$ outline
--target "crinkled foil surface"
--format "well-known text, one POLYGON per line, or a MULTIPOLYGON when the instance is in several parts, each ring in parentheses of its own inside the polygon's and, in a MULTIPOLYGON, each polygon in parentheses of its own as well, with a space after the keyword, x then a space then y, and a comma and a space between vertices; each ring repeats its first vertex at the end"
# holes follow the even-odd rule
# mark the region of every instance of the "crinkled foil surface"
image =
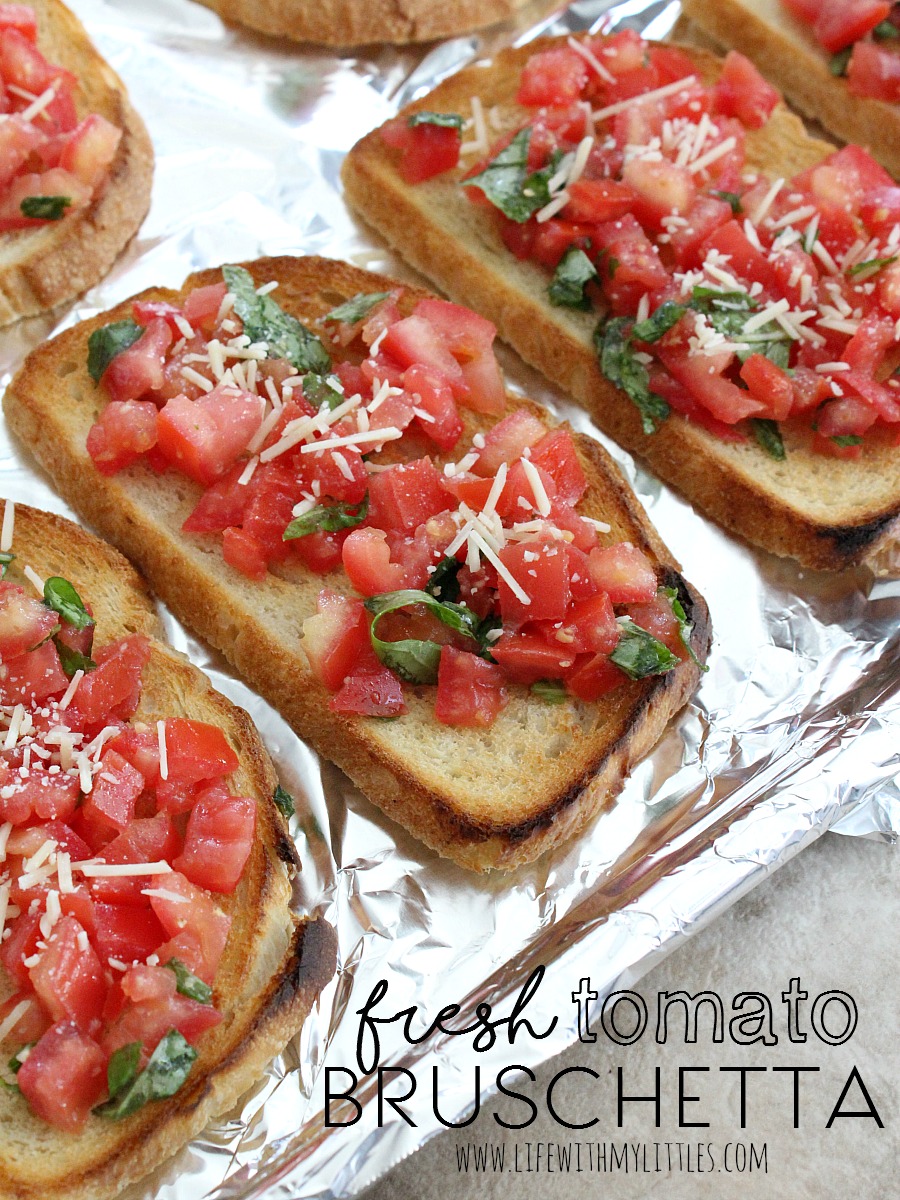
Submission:
MULTIPOLYGON (((465 1016, 485 1000, 507 1015, 527 975, 540 963, 547 973, 527 1012, 537 1029, 559 1017, 553 1036, 473 1054, 471 1039, 431 1039, 414 1048, 385 1026, 381 1063, 415 1068, 422 1089, 430 1088, 432 1067, 439 1068, 441 1115, 449 1122, 472 1107, 475 1061, 486 1089, 510 1062, 532 1067, 570 1045, 578 1036, 569 992, 586 973, 601 994, 629 985, 665 953, 828 827, 891 840, 900 830, 900 671, 897 652, 900 581, 874 580, 865 571, 820 576, 733 542, 602 436, 689 578, 708 598, 716 634, 710 669, 695 697, 649 758, 635 769, 619 801, 578 840, 516 874, 481 879, 435 857, 374 809, 340 772, 307 749, 273 711, 167 616, 170 638, 254 717, 300 810, 294 828, 303 863, 298 903, 326 914, 340 933, 340 968, 300 1035, 241 1104, 133 1193, 179 1200, 214 1197, 351 1197, 439 1129, 429 1101, 416 1103, 414 1129, 388 1108, 380 1129, 371 1079, 358 1090, 363 1115, 351 1129, 324 1127, 324 1066, 354 1067, 358 1009, 380 978, 389 981, 388 1011, 418 1004, 417 1033, 448 1003, 459 1002, 465 1016)), ((350 217, 339 195, 338 172, 343 155, 359 137, 460 66, 507 43, 596 26, 609 5, 585 0, 563 13, 528 9, 507 26, 434 46, 339 56, 266 40, 225 26, 213 13, 187 0, 70 0, 101 50, 123 77, 152 134, 157 159, 152 209, 138 237, 107 279, 62 319, 68 325, 152 284, 178 286, 190 270, 265 254, 322 253, 401 275, 409 273, 350 217)), ((24 453, 0 430, 0 493, 64 513, 66 508, 24 453)), ((59 322, 59 316, 26 322, 0 334, 2 381, 59 322)), ((612 20, 664 37, 678 15, 678 3, 632 1, 609 10, 612 20)), ((592 434, 590 422, 508 354, 503 361, 513 382, 592 434)))

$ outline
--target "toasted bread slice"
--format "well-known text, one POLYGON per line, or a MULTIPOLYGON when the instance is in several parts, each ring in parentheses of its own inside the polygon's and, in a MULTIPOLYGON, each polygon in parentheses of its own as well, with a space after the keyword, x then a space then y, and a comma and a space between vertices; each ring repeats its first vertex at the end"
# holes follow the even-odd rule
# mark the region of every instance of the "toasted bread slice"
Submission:
POLYGON ((317 995, 335 969, 334 934, 323 921, 301 921, 290 911, 291 881, 297 854, 271 797, 277 778, 250 717, 211 688, 205 676, 161 641, 162 630, 145 585, 118 552, 65 519, 23 506, 16 506, 14 549, 17 555, 9 578, 27 564, 44 576, 58 574, 69 579, 94 610, 98 645, 136 631, 154 638, 137 718, 150 721, 176 715, 190 716, 220 726, 241 759, 233 778, 234 790, 258 800, 257 839, 235 894, 216 898, 234 920, 215 983, 215 1001, 225 1020, 201 1038, 198 1058, 185 1084, 171 1100, 152 1103, 118 1123, 92 1116, 81 1134, 62 1133, 31 1114, 21 1096, 0 1088, 0 1194, 22 1200, 71 1200, 112 1196, 165 1161, 217 1115, 229 1109, 300 1028, 317 995))
POLYGON ((683 11, 692 24, 722 47, 739 50, 753 60, 762 72, 804 116, 819 123, 839 139, 863 145, 895 176, 900 176, 900 105, 850 94, 846 79, 832 74, 829 68, 831 56, 817 41, 810 27, 794 18, 779 0, 684 0, 683 11))
MULTIPOLYGON (((599 426, 627 448, 643 456, 656 473, 719 523, 757 545, 815 568, 836 568, 876 557, 896 541, 900 514, 900 452, 889 446, 872 447, 855 462, 826 458, 809 450, 810 435, 785 428, 786 461, 775 461, 753 443, 727 443, 673 412, 653 436, 644 434, 638 409, 602 375, 592 341, 598 315, 552 306, 547 298, 548 273, 536 263, 517 260, 502 243, 491 212, 470 203, 459 184, 464 167, 411 187, 399 175, 396 155, 375 131, 361 140, 349 154, 342 169, 346 197, 352 206, 414 265, 452 297, 486 315, 520 355, 586 408, 599 426)), ((544 41, 500 53, 494 60, 465 69, 404 110, 468 113, 473 94, 479 96, 486 111, 496 107, 504 128, 517 128, 530 112, 513 103, 521 70, 530 55, 551 42, 544 41)), ((834 147, 807 135, 800 119, 780 105, 763 129, 746 133, 747 166, 786 178, 822 160, 834 147)), ((687 47, 704 82, 715 81, 721 61, 708 52, 687 47)))
POLYGON ((143 122, 130 103, 124 85, 94 47, 79 20, 58 0, 31 0, 38 19, 38 46, 50 62, 72 71, 78 79, 75 97, 79 118, 96 112, 124 131, 103 192, 86 207, 50 225, 0 234, 0 325, 53 308, 83 292, 101 279, 139 226, 149 207, 153 167, 153 150, 143 122))
MULTIPOLYGON (((433 716, 433 688, 408 688, 408 715, 391 721, 335 714, 328 707, 329 693, 312 677, 301 644, 302 623, 314 610, 323 583, 349 590, 343 571, 322 578, 300 568, 257 584, 226 565, 215 536, 184 534, 180 527, 198 500, 199 487, 170 473, 160 477, 142 465, 105 479, 96 472, 85 450, 86 435, 104 401, 85 370, 87 341, 92 329, 130 313, 127 304, 65 332, 32 354, 4 398, 8 420, 74 507, 139 564, 163 599, 186 623, 217 647, 317 750, 341 766, 378 806, 439 852, 473 869, 510 868, 532 859, 583 827, 618 792, 631 765, 648 751, 697 684, 699 668, 689 660, 667 674, 623 686, 593 705, 573 700, 553 706, 515 686, 510 704, 488 730, 449 728, 433 716)), ((693 647, 703 657, 709 642, 708 612, 702 599, 684 580, 615 465, 595 441, 578 435, 575 442, 590 485, 580 510, 610 523, 614 540, 631 540, 653 558, 660 580, 677 588, 694 627, 693 647)), ((273 258, 245 264, 258 285, 277 279, 280 306, 310 324, 351 296, 401 285, 326 259, 273 258)), ((221 279, 213 269, 190 276, 184 290, 221 279)), ((145 296, 178 302, 180 294, 156 289, 145 296)), ((486 420, 466 413, 469 438, 486 420)), ((407 288, 408 305, 425 293, 407 288)))
POLYGON ((225 19, 245 25, 272 36, 336 47, 348 47, 370 43, 407 44, 454 36, 503 21, 532 0, 446 0, 442 3, 431 0, 374 0, 326 0, 316 5, 304 0, 200 0, 225 19))

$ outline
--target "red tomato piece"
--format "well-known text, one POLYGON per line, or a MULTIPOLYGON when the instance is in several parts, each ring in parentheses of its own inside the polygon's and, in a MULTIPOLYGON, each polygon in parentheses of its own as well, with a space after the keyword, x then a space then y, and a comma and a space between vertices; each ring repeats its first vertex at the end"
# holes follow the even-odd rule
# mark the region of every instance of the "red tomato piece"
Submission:
POLYGON ((62 670, 58 651, 52 641, 45 643, 38 648, 5 662, 6 673, 0 682, 0 702, 7 704, 23 703, 31 704, 64 691, 68 684, 68 678, 62 670))
POLYGON ((26 5, 12 4, 1 4, 0 9, 0 31, 14 29, 31 42, 36 43, 37 37, 37 20, 35 12, 32 8, 26 5))
POLYGON ((533 55, 529 58, 522 72, 516 103, 533 107, 569 104, 578 100, 589 77, 590 70, 585 59, 575 51, 567 46, 549 49, 533 55))
POLYGON ((218 1025, 223 1017, 212 1005, 199 1002, 176 992, 165 997, 128 1005, 112 1023, 102 1039, 103 1050, 110 1056, 123 1046, 137 1041, 142 1043, 144 1049, 143 1064, 161 1040, 173 1028, 178 1030, 189 1043, 196 1044, 203 1032, 218 1025))
POLYGON ((630 209, 644 228, 656 232, 662 229, 663 219, 671 215, 685 216, 694 202, 697 194, 697 186, 694 178, 686 168, 679 167, 665 159, 657 161, 635 157, 627 163, 623 171, 623 181, 634 192, 634 201, 630 209))
POLYGON ((238 462, 217 482, 205 490, 193 511, 181 526, 184 531, 197 533, 222 532, 229 527, 241 525, 247 508, 254 493, 250 485, 238 482, 245 469, 244 462, 238 462))
POLYGON ((451 450, 462 434, 463 426, 452 392, 440 374, 427 367, 417 365, 410 368, 404 373, 404 387, 410 395, 419 412, 415 414, 422 430, 441 450, 451 450))
POLYGON ((511 464, 520 458, 526 448, 533 447, 542 440, 547 433, 547 428, 539 419, 524 409, 517 409, 493 426, 484 436, 485 443, 473 468, 477 475, 493 478, 503 462, 511 464))
POLYGON ((30 155, 38 150, 44 140, 35 126, 15 114, 6 115, 0 126, 0 180, 0 186, 5 186, 11 182, 21 170, 30 155))
POLYGON ((130 725, 108 743, 109 750, 114 750, 141 773, 146 787, 153 788, 159 780, 159 742, 155 732, 150 730, 138 730, 130 725))
POLYGON ((569 611, 561 623, 554 623, 543 630, 551 643, 559 642, 563 648, 578 654, 590 652, 610 654, 619 641, 620 631, 609 596, 602 592, 572 605, 569 611))
POLYGON ((859 216, 871 231, 881 231, 884 226, 885 232, 889 232, 891 227, 900 221, 900 186, 888 186, 876 187, 868 191, 860 204, 859 216))
POLYGON ((612 604, 619 604, 649 601, 655 597, 658 585, 653 565, 644 553, 631 543, 623 542, 603 548, 592 550, 589 556, 589 568, 593 579, 598 588, 607 594, 612 604))
POLYGON ((687 657, 687 651, 682 640, 680 625, 672 609, 670 600, 665 595, 658 595, 648 602, 629 604, 626 610, 636 624, 654 636, 682 659, 687 657))
POLYGON ((166 933, 155 914, 148 908, 142 909, 131 906, 98 902, 94 904, 95 933, 94 940, 101 959, 105 962, 111 959, 128 964, 144 961, 166 941, 166 933))
POLYGON ((442 484, 442 477, 428 456, 372 475, 369 480, 369 507, 367 524, 386 531, 402 530, 410 533, 431 517, 448 509, 452 505, 442 484))
POLYGON ((486 727, 491 725, 508 702, 508 694, 503 685, 503 672, 499 666, 490 663, 474 654, 445 645, 441 651, 435 707, 435 715, 442 724, 463 727, 486 727))
POLYGON ((594 702, 627 682, 628 678, 621 670, 612 663, 607 654, 596 654, 578 664, 575 670, 567 676, 566 685, 571 694, 586 702, 594 702))
POLYGON ((41 819, 66 821, 72 816, 78 802, 79 791, 77 778, 64 773, 50 774, 48 767, 34 763, 30 768, 24 780, 15 773, 4 789, 8 794, 0 799, 0 814, 3 820, 18 824, 31 819, 35 815, 41 819))
POLYGON ((103 373, 102 383, 111 400, 121 402, 138 399, 162 385, 165 355, 174 338, 166 319, 154 318, 147 326, 140 338, 132 345, 114 357, 103 373))
POLYGON ((461 367, 448 348, 446 340, 430 321, 419 315, 412 315, 391 325, 384 337, 381 349, 398 363, 403 370, 417 364, 430 367, 443 376, 458 398, 462 398, 466 392, 461 367))
POLYGON ((224 913, 206 892, 198 888, 177 871, 153 877, 149 889, 151 906, 171 939, 185 932, 197 939, 202 967, 194 971, 206 982, 212 983, 226 942, 232 918, 224 913))
POLYGON ((794 369, 792 384, 793 390, 792 414, 796 414, 813 411, 825 400, 831 396, 831 388, 826 378, 821 374, 799 363, 794 369))
POLYGON ((96 189, 106 176, 115 157, 122 137, 122 131, 99 114, 92 113, 83 120, 72 133, 60 155, 60 166, 92 189, 96 189))
POLYGON ((165 723, 165 738, 168 762, 168 778, 189 783, 217 779, 236 770, 239 765, 239 759, 219 727, 204 722, 183 718, 168 718, 165 723))
MULTIPOLYGON (((137 818, 130 823, 125 831, 104 846, 103 857, 108 863, 140 863, 170 861, 180 852, 180 841, 170 817, 163 811, 151 818, 137 818)), ((92 882, 92 887, 97 887, 108 880, 97 879, 92 882)), ((143 883, 139 881, 139 886, 144 887, 143 883)))
POLYGON ((86 932, 74 916, 62 916, 47 940, 47 948, 40 952, 39 962, 30 968, 29 975, 33 988, 44 1007, 54 1022, 65 1020, 74 1022, 83 1032, 89 1033, 99 1027, 107 991, 107 985, 99 958, 87 939, 86 932))
POLYGON ((302 646, 308 658, 312 672, 331 692, 338 689, 370 642, 367 615, 362 603, 324 588, 318 595, 317 613, 304 621, 302 646))
POLYGON ((686 225, 673 227, 669 235, 670 239, 669 243, 677 264, 682 270, 697 268, 703 256, 700 251, 701 246, 714 231, 732 219, 732 210, 727 202, 705 194, 699 194, 685 215, 686 225))
POLYGON ((439 333, 450 352, 460 364, 476 358, 492 348, 497 328, 488 320, 469 309, 438 298, 427 297, 418 301, 413 310, 413 315, 424 318, 439 333))
POLYGON ((24 960, 29 958, 36 952, 37 942, 41 939, 40 924, 41 916, 40 912, 30 913, 25 912, 10 925, 10 936, 0 944, 0 959, 6 971, 18 987, 32 990, 29 969, 24 966, 24 960))
POLYGON ((713 89, 713 106, 716 113, 738 118, 747 128, 758 129, 766 123, 779 99, 779 92, 767 82, 749 59, 733 49, 727 54, 718 80, 713 89))
POLYGON ((567 221, 583 224, 593 224, 615 220, 631 211, 635 198, 634 193, 627 183, 609 179, 592 179, 582 178, 566 186, 570 199, 564 211, 567 221))
POLYGON ((392 671, 378 662, 358 667, 345 678, 340 689, 329 701, 329 708, 334 712, 377 717, 390 717, 401 715, 407 711, 404 699, 401 681, 392 671))
POLYGON ((317 531, 291 543, 292 550, 311 571, 318 574, 324 574, 333 570, 340 566, 342 559, 342 547, 349 530, 340 530, 335 532, 317 531))
POLYGON ((491 646, 491 653, 501 666, 506 677, 515 682, 528 685, 542 679, 559 679, 575 664, 575 653, 571 647, 560 642, 549 642, 539 631, 527 628, 514 631, 507 631, 491 646))
POLYGON ((730 425, 748 416, 757 415, 763 411, 763 406, 749 392, 738 387, 716 370, 716 365, 705 355, 690 356, 685 350, 658 344, 655 352, 672 376, 686 388, 691 397, 718 420, 730 425))
POLYGON ((20 586, 9 583, 0 583, 0 658, 6 661, 34 648, 48 637, 51 630, 60 622, 57 614, 32 597, 26 595, 20 586))
POLYGON ((99 471, 105 475, 112 475, 130 465, 157 444, 157 407, 150 401, 129 400, 124 402, 114 401, 107 404, 88 433, 86 445, 88 453, 99 471))
POLYGON ((401 175, 407 183, 418 183, 453 168, 458 164, 461 135, 457 128, 424 123, 411 127, 406 119, 398 118, 382 128, 381 135, 386 144, 401 151, 399 166, 401 175))
POLYGON ((712 248, 723 255, 731 256, 728 268, 731 273, 747 283, 759 282, 764 288, 777 292, 778 288, 778 279, 769 260, 753 246, 747 238, 740 224, 736 220, 732 220, 713 231, 703 244, 702 253, 704 258, 712 248))
POLYGON ((750 354, 742 365, 740 374, 752 396, 763 405, 763 412, 765 416, 777 421, 783 421, 790 413, 794 402, 794 392, 791 379, 775 364, 762 354, 750 354))
POLYGON ((150 655, 149 639, 143 634, 132 634, 101 648, 95 655, 96 668, 82 678, 70 709, 79 714, 86 724, 92 725, 113 714, 122 716, 122 706, 133 705, 124 718, 131 715, 139 697, 141 673, 150 655))
POLYGON ((268 561, 264 550, 253 536, 240 528, 231 527, 225 529, 223 533, 222 551, 225 562, 249 578, 259 582, 266 578, 268 571, 268 561))
POLYGON ((403 564, 391 561, 391 552, 385 531, 368 527, 363 527, 351 531, 342 548, 343 565, 353 587, 364 596, 369 596, 400 589, 407 586, 407 573, 403 564))
POLYGON ((102 769, 95 779, 91 791, 85 801, 85 807, 92 816, 100 817, 110 823, 118 832, 122 832, 134 818, 136 801, 144 790, 145 782, 143 775, 114 749, 108 748, 102 759, 102 769))
POLYGON ((595 230, 596 244, 607 252, 599 264, 602 286, 617 313, 634 314, 642 296, 666 287, 669 281, 669 273, 661 262, 657 248, 649 240, 634 215, 629 213, 617 220, 597 226, 595 230))
POLYGON ((17 1074, 17 1085, 35 1114, 52 1125, 67 1132, 76 1133, 83 1128, 92 1109, 106 1094, 107 1086, 106 1072, 107 1055, 71 1021, 60 1021, 46 1032, 33 1048, 17 1074))
POLYGON ((158 446, 163 455, 189 477, 205 485, 212 484, 222 476, 244 450, 262 422, 262 406, 259 397, 225 384, 219 384, 214 390, 192 402, 183 396, 170 399, 159 413, 157 425, 158 446))
POLYGON ((888 0, 824 0, 815 16, 813 31, 818 41, 832 54, 858 41, 890 14, 891 6, 888 0))
POLYGON ((213 892, 230 894, 236 888, 251 850, 256 826, 257 812, 255 801, 251 798, 232 795, 222 784, 214 784, 199 795, 189 816, 183 853, 172 865, 192 882, 213 892))
POLYGON ((570 599, 568 560, 560 542, 550 541, 519 542, 505 546, 499 553, 500 559, 521 590, 529 598, 527 602, 513 590, 503 575, 499 576, 499 605, 504 622, 523 622, 529 620, 559 620, 565 615, 570 599))
POLYGON ((0 1022, 4 1021, 21 1003, 27 1005, 15 1023, 9 1030, 7 1037, 21 1044, 36 1042, 47 1030, 51 1023, 34 995, 19 991, 9 998, 4 1004, 0 1005, 0 1022))
POLYGON ((193 328, 202 330, 205 334, 213 332, 221 305, 227 292, 227 285, 223 282, 192 289, 184 301, 184 315, 193 328))
POLYGON ((122 975, 120 985, 123 995, 134 1004, 149 1001, 165 1001, 176 993, 177 987, 177 979, 174 971, 163 966, 149 966, 141 964, 132 967, 122 975))
POLYGON ((586 488, 587 484, 571 434, 567 429, 559 428, 549 432, 532 448, 530 458, 532 464, 546 471, 553 479, 556 485, 557 496, 560 501, 573 505, 580 500, 586 488))
MULTIPOLYGON (((511 467, 495 507, 501 517, 511 522, 531 519, 535 512, 539 510, 539 501, 531 475, 527 474, 522 459, 511 467)), ((553 477, 542 466, 534 466, 543 489, 551 503, 557 498, 557 486, 553 477)))

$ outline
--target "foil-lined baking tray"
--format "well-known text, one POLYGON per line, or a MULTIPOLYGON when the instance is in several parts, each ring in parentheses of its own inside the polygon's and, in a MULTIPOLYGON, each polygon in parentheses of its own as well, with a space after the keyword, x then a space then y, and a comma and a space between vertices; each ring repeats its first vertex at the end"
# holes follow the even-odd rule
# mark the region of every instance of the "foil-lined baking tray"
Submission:
MULTIPOLYGON (((319 761, 273 711, 165 613, 170 638, 256 719, 287 787, 301 799, 294 830, 303 865, 297 902, 328 917, 339 931, 340 967, 299 1036, 244 1100, 132 1194, 147 1198, 351 1197, 440 1128, 431 1105, 432 1068, 437 1068, 439 1113, 449 1122, 473 1108, 476 1065, 485 1092, 505 1065, 536 1066, 578 1037, 570 993, 587 974, 601 997, 631 983, 673 947, 828 827, 891 839, 900 831, 897 748, 900 743, 899 580, 874 580, 865 570, 820 576, 737 543, 700 517, 510 354, 503 355, 511 382, 602 441, 617 459, 660 532, 709 603, 716 634, 710 669, 697 694, 649 758, 636 767, 618 802, 580 838, 514 875, 478 878, 431 854, 376 810, 332 765, 319 761), (362 1115, 351 1128, 327 1128, 323 1119, 326 1065, 354 1069, 359 1009, 379 979, 389 982, 384 1012, 419 1006, 411 1028, 419 1035, 442 1006, 455 1001, 469 1017, 480 1002, 493 1004, 495 1017, 508 1016, 525 981, 539 964, 545 974, 527 1009, 534 1029, 558 1022, 547 1039, 518 1038, 477 1054, 470 1039, 433 1037, 412 1048, 391 1025, 382 1027, 382 1064, 411 1069, 420 1089, 406 1107, 415 1129, 388 1107, 380 1127, 374 1080, 366 1077, 356 1092, 362 1115)), ((662 38, 678 17, 678 3, 633 1, 613 7, 590 0, 548 15, 546 1, 498 29, 423 48, 383 48, 341 57, 226 28, 213 13, 187 0, 71 0, 100 49, 122 75, 150 130, 158 157, 152 209, 138 237, 105 281, 63 317, 63 325, 92 314, 151 284, 178 285, 189 271, 264 254, 323 253, 403 276, 409 272, 350 217, 339 195, 341 159, 356 139, 472 58, 539 35, 595 28, 605 17, 662 38)), ((72 515, 24 453, 0 430, 0 494, 72 515)), ((2 382, 59 322, 58 314, 0 332, 2 382)))

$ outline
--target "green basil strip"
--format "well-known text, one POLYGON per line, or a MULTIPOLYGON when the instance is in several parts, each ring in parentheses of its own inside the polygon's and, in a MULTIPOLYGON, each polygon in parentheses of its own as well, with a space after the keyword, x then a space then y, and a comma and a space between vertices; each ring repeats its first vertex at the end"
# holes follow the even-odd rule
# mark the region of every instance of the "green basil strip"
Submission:
POLYGON ((65 214, 65 210, 73 204, 71 198, 59 195, 37 195, 23 198, 20 204, 20 210, 23 216, 34 219, 41 219, 51 221, 59 221, 65 214))
POLYGON ((453 128, 461 131, 465 122, 461 115, 453 113, 439 113, 428 111, 422 111, 411 115, 407 120, 408 127, 414 128, 420 125, 430 125, 453 128))
POLYGON ((369 502, 367 492, 362 501, 354 505, 339 503, 331 505, 321 505, 293 519, 286 528, 282 536, 283 540, 291 540, 307 536, 315 532, 335 532, 342 529, 356 527, 365 521, 368 512, 369 502))
POLYGON ((359 293, 349 300, 335 308, 325 315, 324 320, 345 323, 351 325, 355 324, 364 319, 379 304, 390 296, 390 292, 377 292, 375 293, 359 293))
POLYGON ((751 418, 750 423, 753 434, 760 447, 772 458, 777 461, 785 461, 786 453, 780 430, 777 422, 770 419, 751 418))
POLYGON ((310 373, 303 376, 302 387, 304 396, 312 405, 318 409, 325 405, 331 410, 337 408, 346 397, 328 382, 333 376, 326 377, 316 374, 310 373))
POLYGON ((708 665, 701 662, 694 650, 691 640, 691 636, 694 628, 693 622, 688 620, 676 588, 664 587, 659 590, 669 599, 673 613, 678 621, 681 640, 691 658, 704 674, 709 670, 708 665))
POLYGON ((727 291, 707 286, 699 285, 692 289, 691 307, 698 311, 708 314, 714 311, 732 311, 742 309, 746 311, 757 309, 756 301, 746 292, 737 290, 727 291))
POLYGON ((64 578, 54 576, 47 579, 44 584, 43 603, 58 614, 69 624, 79 631, 94 625, 94 620, 87 611, 83 602, 72 584, 64 578))
POLYGON ((143 1107, 146 1103, 174 1095, 184 1083, 198 1054, 177 1030, 171 1029, 160 1041, 143 1070, 124 1083, 110 1100, 93 1110, 97 1115, 113 1120, 123 1119, 143 1107))
POLYGON ((829 65, 829 70, 832 75, 836 77, 844 77, 846 74, 853 47, 849 46, 836 53, 830 58, 829 65))
POLYGON ((141 1057, 142 1043, 137 1041, 121 1046, 111 1057, 108 1064, 107 1073, 109 1100, 111 1101, 133 1082, 138 1073, 138 1065, 141 1057))
POLYGON ((569 696, 563 684, 556 680, 538 680, 530 686, 531 693, 550 704, 560 704, 565 702, 569 696))
POLYGON ((741 197, 737 193, 713 189, 710 194, 729 204, 732 211, 735 215, 739 214, 743 211, 741 201, 741 197))
POLYGON ((557 267, 553 278, 548 288, 548 294, 552 305, 587 311, 591 308, 591 303, 584 290, 586 284, 597 277, 597 270, 585 252, 572 245, 564 254, 557 267))
POLYGON ((683 317, 687 310, 686 306, 670 301, 665 301, 655 312, 643 321, 634 325, 631 331, 632 338, 645 343, 654 343, 667 333, 683 317))
POLYGON ((105 325, 91 333, 88 342, 88 353, 87 366, 88 372, 95 383, 99 383, 102 376, 114 358, 134 344, 143 335, 144 329, 130 318, 105 325))
POLYGON ((900 29, 889 20, 883 20, 876 25, 872 30, 873 37, 878 41, 895 40, 900 38, 900 29))
POLYGON ((0 581, 5 577, 7 569, 14 560, 16 556, 11 552, 5 551, 0 553, 0 581))
POLYGON ((53 638, 59 655, 61 667, 66 675, 71 679, 79 669, 86 674, 96 669, 96 662, 89 657, 82 654, 61 641, 57 636, 53 638))
POLYGON ((192 973, 186 965, 177 956, 164 963, 165 968, 169 969, 175 974, 177 992, 202 1004, 209 1005, 212 1001, 212 989, 209 985, 192 973))
POLYGON ((458 575, 463 563, 454 557, 445 557, 437 565, 425 586, 425 591, 442 602, 454 602, 458 600, 460 590, 458 575))
POLYGON ((518 132, 509 144, 478 174, 462 181, 465 187, 475 186, 482 190, 490 202, 516 223, 523 223, 550 201, 549 180, 555 172, 562 155, 555 152, 547 166, 528 175, 528 154, 532 130, 526 127, 518 132))
POLYGON ((232 265, 222 267, 223 277, 229 290, 234 295, 234 310, 243 322, 244 332, 252 342, 266 342, 268 358, 286 358, 300 371, 324 375, 330 370, 331 360, 321 341, 294 317, 284 312, 271 295, 258 295, 252 276, 243 268, 232 265))
POLYGON ((643 430, 648 435, 654 433, 662 422, 669 416, 670 410, 668 403, 649 389, 649 375, 646 366, 637 359, 630 344, 630 319, 622 317, 599 324, 595 332, 594 340, 600 359, 601 370, 607 379, 626 393, 641 413, 643 430))
POLYGON ((291 794, 287 791, 281 785, 277 785, 273 794, 273 800, 276 806, 283 815, 288 819, 295 814, 295 803, 291 794))
POLYGON ((870 271, 873 275, 885 267, 897 261, 898 255, 888 257, 871 259, 851 266, 847 271, 847 275, 851 277, 870 271))
POLYGON ((460 605, 440 602, 427 592, 413 589, 405 589, 370 597, 364 603, 366 608, 373 616, 370 633, 372 647, 380 661, 407 682, 424 684, 436 682, 441 650, 440 644, 427 640, 407 639, 391 642, 382 641, 377 635, 376 630, 379 619, 385 614, 411 605, 422 604, 443 623, 462 635, 477 641, 479 620, 472 611, 460 605))
POLYGON ((864 440, 862 436, 858 435, 833 435, 830 440, 841 447, 849 447, 862 444, 864 440))
POLYGON ((671 650, 628 617, 619 617, 618 622, 621 632, 618 644, 610 655, 610 660, 634 681, 658 674, 663 674, 678 666, 681 660, 671 650))

